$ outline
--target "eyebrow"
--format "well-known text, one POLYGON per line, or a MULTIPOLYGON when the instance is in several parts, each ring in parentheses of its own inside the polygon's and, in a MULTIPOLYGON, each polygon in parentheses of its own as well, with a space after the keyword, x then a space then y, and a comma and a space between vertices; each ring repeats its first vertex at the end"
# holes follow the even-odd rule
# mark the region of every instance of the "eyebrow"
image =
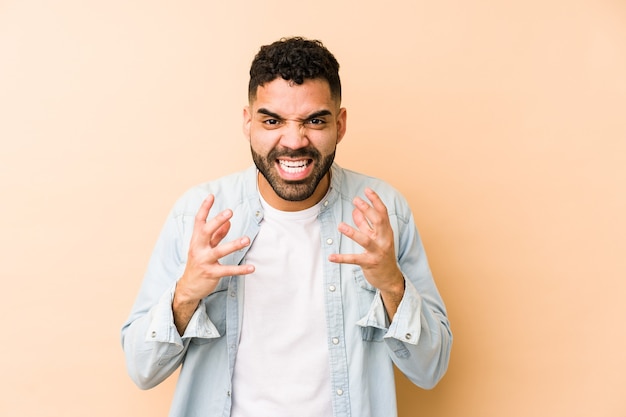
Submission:
MULTIPOLYGON (((332 115, 331 110, 324 109, 315 112, 309 115, 301 120, 309 120, 320 117, 325 116, 332 115)), ((276 113, 273 112, 265 108, 258 108, 257 113, 265 115, 280 120, 284 120, 284 118, 276 113)))

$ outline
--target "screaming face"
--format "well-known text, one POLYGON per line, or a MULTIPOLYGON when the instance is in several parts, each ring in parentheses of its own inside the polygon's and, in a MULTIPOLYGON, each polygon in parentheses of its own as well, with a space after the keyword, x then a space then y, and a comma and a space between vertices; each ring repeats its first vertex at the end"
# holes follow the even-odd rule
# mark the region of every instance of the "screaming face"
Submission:
POLYGON ((264 199, 275 208, 286 211, 301 210, 312 206, 321 200, 328 190, 330 183, 329 171, 334 161, 336 147, 345 133, 346 112, 332 96, 327 81, 319 79, 307 79, 300 86, 278 78, 258 88, 256 96, 250 105, 244 109, 244 131, 250 142, 252 158, 261 175, 259 177, 259 189, 264 199))

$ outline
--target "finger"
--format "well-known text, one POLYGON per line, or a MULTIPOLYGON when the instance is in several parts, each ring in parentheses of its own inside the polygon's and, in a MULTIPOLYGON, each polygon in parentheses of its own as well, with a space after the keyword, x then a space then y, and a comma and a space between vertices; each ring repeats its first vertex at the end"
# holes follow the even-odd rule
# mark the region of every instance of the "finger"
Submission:
POLYGON ((331 254, 328 258, 330 262, 337 263, 341 263, 357 265, 361 265, 362 261, 362 255, 352 254, 331 254))
POLYGON ((208 215, 213 204, 215 199, 213 194, 209 194, 202 203, 195 217, 195 225, 202 225, 206 223, 208 215))
POLYGON ((354 223, 362 232, 369 232, 371 233, 374 229, 372 225, 363 212, 358 208, 354 208, 352 215, 354 223))
POLYGON ((216 247, 223 239, 228 233, 231 227, 231 223, 232 222, 228 221, 224 223, 223 223, 213 234, 210 240, 210 243, 211 247, 216 247))
POLYGON ((371 202, 374 209, 380 214, 384 217, 388 217, 387 211, 387 207, 379 196, 375 191, 370 188, 366 188, 365 191, 366 196, 371 202))
POLYGON ((218 214, 214 217, 209 219, 198 231, 199 235, 203 236, 203 241, 208 244, 214 241, 214 237, 217 232, 223 227, 229 228, 231 226, 225 226, 225 224, 230 223, 229 221, 233 215, 232 210, 226 209, 218 214))
POLYGON ((226 243, 224 243, 219 245, 214 248, 212 252, 215 261, 220 259, 227 255, 244 248, 250 244, 250 239, 246 236, 226 243))
POLYGON ((347 224, 343 222, 338 225, 339 232, 354 241, 366 250, 370 250, 374 248, 372 248, 372 239, 366 234, 362 232, 358 229, 356 229, 347 224))
POLYGON ((223 277, 225 276, 246 275, 254 272, 256 268, 252 265, 248 264, 242 265, 220 265, 218 269, 219 275, 223 277))
POLYGON ((357 209, 361 212, 363 216, 369 224, 369 229, 375 229, 374 224, 380 224, 381 218, 380 214, 369 204, 359 197, 354 197, 353 203, 357 209))
POLYGON ((207 244, 210 239, 210 235, 207 235, 204 229, 207 223, 207 219, 210 211, 214 203, 215 199, 214 195, 209 194, 202 203, 196 214, 194 221, 194 225, 191 239, 192 243, 198 242, 202 244, 207 244))

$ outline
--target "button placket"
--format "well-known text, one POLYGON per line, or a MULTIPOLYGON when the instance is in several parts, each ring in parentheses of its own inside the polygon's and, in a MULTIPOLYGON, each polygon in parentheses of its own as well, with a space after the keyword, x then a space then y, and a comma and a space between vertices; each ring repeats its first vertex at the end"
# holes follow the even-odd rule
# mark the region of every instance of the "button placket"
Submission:
MULTIPOLYGON (((344 318, 342 313, 341 278, 341 265, 326 261, 324 265, 327 310, 329 315, 328 320, 328 337, 327 342, 330 348, 329 353, 332 366, 331 373, 332 384, 334 393, 333 398, 333 408, 340 410, 350 410, 350 393, 342 388, 348 386, 347 359, 344 338, 344 318)), ((320 216, 322 237, 321 241, 323 253, 326 259, 331 253, 339 253, 339 248, 341 237, 337 230, 338 221, 335 214, 339 213, 339 209, 332 211, 336 202, 331 203, 331 199, 324 201, 320 216)))

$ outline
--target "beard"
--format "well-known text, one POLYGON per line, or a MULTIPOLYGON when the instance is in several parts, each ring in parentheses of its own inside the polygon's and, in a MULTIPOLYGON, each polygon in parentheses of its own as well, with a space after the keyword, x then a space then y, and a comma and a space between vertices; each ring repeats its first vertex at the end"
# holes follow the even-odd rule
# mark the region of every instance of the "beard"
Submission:
POLYGON ((285 201, 302 201, 312 196, 321 181, 329 171, 333 163, 335 156, 335 151, 328 155, 324 156, 315 148, 309 147, 296 150, 282 149, 273 148, 265 157, 258 153, 251 147, 252 158, 257 168, 268 182, 276 194, 285 201), (308 178, 297 181, 284 180, 278 173, 276 166, 279 157, 300 158, 309 158, 315 166, 308 178))

